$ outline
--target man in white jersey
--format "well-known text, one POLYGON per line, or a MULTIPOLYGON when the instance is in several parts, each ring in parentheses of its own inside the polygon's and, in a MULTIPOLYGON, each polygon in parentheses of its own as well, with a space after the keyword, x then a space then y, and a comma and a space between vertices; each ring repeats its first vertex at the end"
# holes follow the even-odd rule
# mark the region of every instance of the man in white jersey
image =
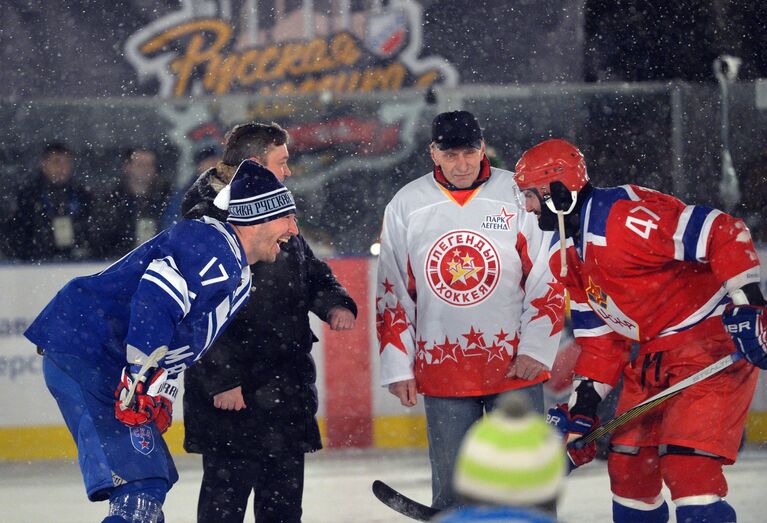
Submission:
POLYGON ((492 407, 497 394, 518 388, 530 396, 538 411, 543 411, 542 382, 548 379, 562 329, 564 306, 562 287, 554 281, 547 264, 550 235, 539 230, 534 214, 529 214, 517 203, 513 173, 490 167, 482 132, 476 118, 466 110, 438 114, 433 122, 430 152, 435 170, 402 187, 385 209, 377 283, 377 328, 380 344, 382 384, 406 406, 416 406, 418 392, 424 396, 432 473, 433 507, 444 510, 458 503, 450 482, 459 445, 468 428, 492 407))

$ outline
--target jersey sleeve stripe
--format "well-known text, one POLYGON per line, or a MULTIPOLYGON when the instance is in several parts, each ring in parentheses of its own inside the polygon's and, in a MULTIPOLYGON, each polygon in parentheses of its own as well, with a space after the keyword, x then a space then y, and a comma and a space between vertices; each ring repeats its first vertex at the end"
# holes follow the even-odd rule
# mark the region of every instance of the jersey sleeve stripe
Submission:
POLYGON ((719 210, 711 209, 704 221, 700 234, 696 248, 696 257, 699 262, 707 261, 707 249, 708 241, 714 220, 722 213, 719 210))
POLYGON ((683 236, 693 211, 693 206, 687 206, 682 212, 679 217, 676 230, 673 235, 674 249, 674 259, 681 261, 685 261, 685 251, 683 241, 683 236))
POLYGON ((154 260, 150 263, 142 279, 147 279, 156 284, 178 302, 185 316, 191 308, 191 301, 186 281, 178 271, 173 268, 174 263, 172 259, 168 258, 154 260))
POLYGON ((625 190, 628 197, 631 201, 638 201, 641 199, 630 185, 622 185, 621 188, 625 190))
POLYGON ((682 242, 684 250, 684 261, 705 261, 706 251, 705 247, 710 229, 710 223, 705 231, 708 215, 717 212, 713 209, 702 206, 693 206, 688 222, 682 235, 682 242), (703 249, 699 248, 700 241, 703 241, 703 249))
POLYGON ((579 311, 571 309, 571 316, 574 329, 593 329, 605 325, 604 321, 595 313, 592 311, 579 311))
POLYGON ((153 283, 156 285, 172 298, 179 306, 185 315, 189 311, 185 308, 184 304, 178 296, 177 293, 168 286, 167 282, 152 274, 146 273, 140 278, 153 283))
POLYGON ((573 328, 573 333, 576 338, 595 337, 600 337, 613 332, 611 328, 606 325, 604 325, 601 327, 590 329, 581 329, 573 328))
POLYGON ((688 329, 715 315, 720 315, 726 305, 730 301, 725 289, 721 288, 704 304, 696 311, 682 321, 661 331, 659 337, 671 335, 688 329))
POLYGON ((570 302, 570 306, 571 310, 575 310, 583 312, 589 311, 593 312, 591 308, 588 304, 579 302, 575 302, 577 301, 571 299, 570 302))

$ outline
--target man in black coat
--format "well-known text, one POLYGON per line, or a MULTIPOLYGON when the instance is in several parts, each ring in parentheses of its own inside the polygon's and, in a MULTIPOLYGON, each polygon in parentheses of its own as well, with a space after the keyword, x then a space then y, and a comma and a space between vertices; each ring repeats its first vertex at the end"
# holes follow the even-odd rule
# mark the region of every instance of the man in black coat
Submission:
MULTIPOLYGON (((336 279, 327 264, 316 258, 300 234, 283 244, 275 264, 256 264, 252 266, 252 298, 202 360, 185 372, 184 412, 186 451, 203 454, 203 477, 198 507, 198 522, 242 522, 250 491, 255 493, 254 511, 258 523, 296 523, 301 521, 305 453, 318 450, 322 447, 317 419, 316 369, 310 351, 316 339, 310 328, 308 313, 313 312, 335 330, 351 329, 355 324, 356 304, 336 279)), ((253 123, 237 126, 228 134, 222 161, 201 175, 184 197, 182 212, 184 218, 196 218, 205 215, 221 218, 221 212, 213 204, 214 197, 228 182, 241 159, 254 158, 271 170, 281 180, 291 175, 288 167, 287 132, 276 124, 266 125, 253 123)))
POLYGON ((90 238, 91 230, 89 223, 93 198, 89 191, 74 178, 74 159, 72 150, 65 144, 56 142, 45 145, 40 160, 40 169, 28 179, 21 183, 17 190, 9 197, 10 212, 8 217, 3 217, 2 230, 8 257, 29 262, 53 262, 80 260, 89 257, 90 238))

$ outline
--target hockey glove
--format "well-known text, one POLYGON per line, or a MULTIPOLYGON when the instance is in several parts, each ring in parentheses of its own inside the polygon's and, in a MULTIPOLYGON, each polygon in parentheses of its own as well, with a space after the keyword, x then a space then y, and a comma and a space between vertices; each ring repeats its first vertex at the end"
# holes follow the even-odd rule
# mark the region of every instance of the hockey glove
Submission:
POLYGON ((737 349, 747 361, 762 369, 767 369, 767 307, 755 305, 736 305, 729 304, 723 313, 722 320, 726 329, 732 338, 737 349))
POLYGON ((593 442, 584 446, 577 443, 579 439, 593 430, 599 423, 598 416, 591 417, 580 414, 574 415, 570 413, 568 405, 563 403, 549 409, 546 421, 561 431, 566 444, 566 453, 569 459, 569 472, 576 468, 593 460, 596 455, 596 443, 593 442))
POLYGON ((115 415, 118 420, 129 426, 140 426, 154 421, 162 434, 170 427, 172 421, 172 406, 178 391, 177 381, 167 379, 167 371, 162 368, 155 368, 145 375, 139 375, 140 365, 129 365, 123 368, 121 379, 116 391, 115 415), (133 383, 136 383, 135 392, 128 405, 124 405, 124 401, 133 383))

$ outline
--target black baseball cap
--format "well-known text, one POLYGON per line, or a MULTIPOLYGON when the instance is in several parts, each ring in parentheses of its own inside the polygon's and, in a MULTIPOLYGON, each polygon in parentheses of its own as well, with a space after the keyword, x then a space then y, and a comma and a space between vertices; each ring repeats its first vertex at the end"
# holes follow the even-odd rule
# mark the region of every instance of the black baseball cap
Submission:
POLYGON ((434 119, 432 123, 432 140, 438 149, 443 150, 467 145, 479 149, 483 138, 482 131, 476 118, 473 114, 467 111, 453 111, 438 114, 434 119))

